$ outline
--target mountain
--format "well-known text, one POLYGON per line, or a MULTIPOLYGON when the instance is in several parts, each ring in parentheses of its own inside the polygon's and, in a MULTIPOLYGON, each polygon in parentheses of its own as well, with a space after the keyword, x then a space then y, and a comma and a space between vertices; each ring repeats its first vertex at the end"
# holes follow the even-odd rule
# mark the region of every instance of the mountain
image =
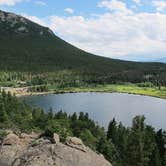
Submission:
POLYGON ((156 59, 155 62, 157 62, 166 63, 166 58, 159 58, 161 59, 156 59))
POLYGON ((92 55, 92 54, 83 51, 73 46, 54 35, 52 31, 49 28, 43 27, 23 17, 10 13, 0 11, 0 59, 1 57, 0 65, 0 69, 14 70, 25 71, 51 71, 65 69, 86 69, 90 68, 95 70, 98 68, 103 69, 103 65, 108 68, 109 63, 116 63, 116 61, 110 61, 110 59, 92 55))
MULTIPOLYGON (((112 59, 94 55, 77 48, 66 42, 55 35, 49 28, 41 26, 21 16, 11 13, 0 11, 0 70, 7 71, 41 72, 53 72, 61 70, 71 70, 90 75, 102 76, 111 77, 110 79, 119 79, 122 81, 129 81, 133 82, 143 80, 147 75, 165 74, 166 72, 166 65, 159 63, 142 63, 126 61, 112 59)), ((164 79, 166 76, 164 75, 164 79)))

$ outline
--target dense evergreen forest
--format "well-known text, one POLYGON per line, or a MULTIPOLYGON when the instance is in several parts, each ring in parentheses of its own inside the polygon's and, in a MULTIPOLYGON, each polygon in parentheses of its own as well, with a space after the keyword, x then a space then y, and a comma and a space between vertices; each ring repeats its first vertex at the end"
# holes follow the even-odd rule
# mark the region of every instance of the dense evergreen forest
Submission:
POLYGON ((29 132, 33 131, 40 132, 42 137, 51 138, 54 132, 59 133, 62 143, 67 136, 75 136, 81 138, 87 146, 98 152, 103 154, 114 166, 166 166, 166 132, 161 129, 157 131, 151 126, 147 125, 145 122, 145 116, 136 116, 133 120, 131 127, 126 127, 121 123, 119 123, 114 119, 111 120, 108 127, 108 131, 98 125, 97 123, 90 119, 88 114, 81 112, 78 116, 75 112, 73 115, 68 115, 64 112, 60 111, 55 114, 51 108, 47 113, 40 109, 32 109, 24 103, 23 103, 9 93, 8 94, 3 91, 0 95, 0 137, 1 141, 6 135, 5 130, 9 128, 13 130, 17 133, 22 132, 29 132))
MULTIPOLYGON (((140 86, 145 87, 155 87, 166 86, 166 82, 164 74, 160 76, 158 75, 154 76, 150 75, 140 80, 141 79, 136 79, 137 76, 133 77, 133 81, 131 83, 131 79, 127 77, 124 75, 119 74, 119 76, 112 77, 102 76, 97 76, 90 73, 88 74, 82 73, 81 75, 79 72, 64 70, 63 71, 55 72, 38 73, 24 72, 8 72, 0 71, 0 87, 23 87, 44 86, 43 91, 48 89, 48 86, 53 88, 55 90, 61 88, 61 89, 69 87, 78 87, 82 86, 84 87, 100 85, 113 84, 123 84, 134 83, 140 86)), ((29 90, 35 91, 35 89, 33 88, 29 90)))

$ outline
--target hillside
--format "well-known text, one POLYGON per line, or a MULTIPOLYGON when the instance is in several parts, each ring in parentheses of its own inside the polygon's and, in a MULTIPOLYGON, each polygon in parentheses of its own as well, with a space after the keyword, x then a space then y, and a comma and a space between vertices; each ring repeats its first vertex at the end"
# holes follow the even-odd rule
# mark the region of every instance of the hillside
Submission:
POLYGON ((108 82, 108 78, 111 78, 123 81, 139 82, 150 76, 150 78, 154 80, 156 76, 162 78, 165 82, 166 74, 166 64, 158 63, 141 63, 125 61, 111 59, 93 55, 75 47, 56 36, 49 28, 43 27, 21 16, 1 11, 0 12, 0 70, 4 71, 41 72, 53 72, 63 70, 70 70, 75 71, 86 74, 101 76, 107 80, 108 82))
POLYGON ((157 59, 156 62, 166 63, 166 58, 160 58, 162 59, 157 59))

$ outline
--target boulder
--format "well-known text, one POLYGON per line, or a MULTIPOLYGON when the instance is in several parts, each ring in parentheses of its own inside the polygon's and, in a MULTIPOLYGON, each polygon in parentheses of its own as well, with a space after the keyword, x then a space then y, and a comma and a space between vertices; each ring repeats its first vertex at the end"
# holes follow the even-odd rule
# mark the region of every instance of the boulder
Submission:
POLYGON ((67 137, 66 142, 67 145, 71 147, 81 151, 86 152, 86 147, 83 143, 81 139, 74 137, 67 137))
POLYGON ((4 139, 3 144, 6 145, 19 145, 20 143, 20 139, 17 135, 13 133, 9 133, 4 139))
POLYGON ((20 134, 20 138, 22 142, 27 144, 31 143, 31 142, 39 137, 39 135, 34 133, 33 131, 31 134, 22 133, 20 134))
POLYGON ((79 145, 83 145, 83 144, 82 140, 76 137, 67 137, 66 140, 67 144, 79 145))
POLYGON ((60 141, 59 135, 55 133, 53 135, 53 143, 58 144, 60 141))
POLYGON ((8 134, 13 134, 13 131, 11 130, 6 130, 4 131, 8 134))
POLYGON ((31 142, 31 146, 34 146, 32 147, 40 145, 49 144, 51 143, 50 140, 42 138, 41 138, 34 140, 31 142))

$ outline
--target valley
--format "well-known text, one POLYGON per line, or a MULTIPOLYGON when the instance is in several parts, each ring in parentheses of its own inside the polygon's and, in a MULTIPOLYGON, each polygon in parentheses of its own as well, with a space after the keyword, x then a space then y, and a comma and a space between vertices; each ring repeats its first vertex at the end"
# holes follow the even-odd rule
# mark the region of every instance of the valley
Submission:
MULTIPOLYGON (((65 41, 55 34, 50 28, 42 26, 20 15, 0 10, 0 165, 7 166, 51 166, 55 165, 70 166, 99 166, 166 166, 166 130, 165 116, 166 100, 166 68, 165 57, 157 62, 136 62, 107 58, 102 55, 95 55, 85 51, 65 41)), ((126 11, 125 6, 120 0, 120 6, 126 11)), ((125 46, 125 52, 131 47, 125 46)), ((135 44, 142 43, 141 50, 144 40, 135 44)))

